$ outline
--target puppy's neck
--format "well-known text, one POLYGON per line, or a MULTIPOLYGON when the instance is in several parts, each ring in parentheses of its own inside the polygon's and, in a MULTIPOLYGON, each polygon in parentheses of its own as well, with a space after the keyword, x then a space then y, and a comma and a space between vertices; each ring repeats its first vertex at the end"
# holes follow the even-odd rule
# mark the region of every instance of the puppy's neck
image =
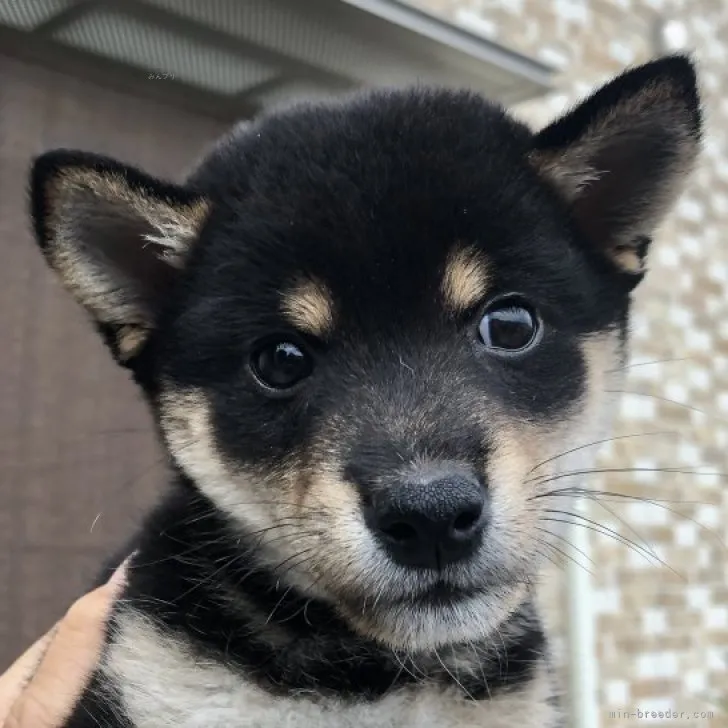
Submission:
POLYGON ((325 601, 310 598, 285 584, 285 574, 267 571, 256 558, 256 538, 238 534, 215 507, 183 479, 152 515, 138 545, 126 596, 127 602, 161 626, 185 638, 200 655, 234 664, 267 691, 285 693, 312 692, 340 697, 375 699, 398 687, 426 680, 456 687, 473 700, 487 699, 499 690, 528 682, 533 671, 546 661, 545 638, 530 597, 501 625, 495 638, 440 647, 437 651, 401 654, 353 632, 325 601))

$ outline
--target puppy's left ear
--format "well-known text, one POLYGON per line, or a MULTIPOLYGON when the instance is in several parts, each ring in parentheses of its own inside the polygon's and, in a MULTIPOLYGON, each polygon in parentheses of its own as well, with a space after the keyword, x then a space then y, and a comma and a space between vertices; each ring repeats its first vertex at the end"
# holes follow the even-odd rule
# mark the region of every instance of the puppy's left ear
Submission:
POLYGON ((555 186, 570 208, 577 225, 591 243, 607 255, 624 272, 635 276, 635 283, 641 278, 650 237, 679 195, 699 152, 701 133, 701 115, 694 67, 688 57, 674 56, 658 60, 622 74, 564 116, 535 135, 530 160, 542 176, 555 186))
POLYGON ((118 361, 127 365, 139 353, 153 330, 186 261, 189 250, 196 240, 208 214, 209 202, 184 188, 162 182, 138 170, 111 159, 82 152, 55 150, 36 159, 31 176, 32 215, 39 244, 48 262, 74 297, 88 312, 118 361))

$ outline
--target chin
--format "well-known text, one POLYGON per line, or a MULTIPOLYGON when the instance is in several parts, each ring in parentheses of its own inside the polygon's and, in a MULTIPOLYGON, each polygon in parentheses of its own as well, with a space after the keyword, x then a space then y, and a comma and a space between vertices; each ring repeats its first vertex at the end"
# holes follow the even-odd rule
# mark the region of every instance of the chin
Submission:
POLYGON ((524 582, 493 584, 485 588, 457 588, 441 582, 423 592, 413 592, 411 596, 390 601, 374 597, 370 600, 351 601, 340 606, 342 615, 357 632, 393 649, 411 653, 422 652, 456 644, 474 642, 496 633, 499 627, 528 597, 528 587, 524 582))

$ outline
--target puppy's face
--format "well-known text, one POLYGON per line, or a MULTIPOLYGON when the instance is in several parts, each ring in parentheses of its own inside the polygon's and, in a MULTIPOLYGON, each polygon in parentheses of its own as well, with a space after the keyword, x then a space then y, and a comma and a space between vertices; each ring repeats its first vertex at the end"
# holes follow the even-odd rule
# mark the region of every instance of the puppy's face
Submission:
POLYGON ((52 153, 39 159, 34 170, 34 213, 40 241, 49 260, 94 318, 118 359, 131 368, 155 405, 162 433, 177 465, 257 549, 257 558, 285 583, 333 603, 356 630, 394 646, 419 649, 482 635, 493 629, 522 600, 545 549, 543 492, 566 451, 599 438, 613 375, 623 355, 630 292, 641 277, 649 235, 672 200, 697 150, 699 119, 694 76, 688 61, 670 58, 622 76, 563 119, 536 135, 475 96, 445 92, 377 93, 331 107, 297 109, 239 130, 219 144, 183 188, 171 187, 109 160, 70 153, 52 153))

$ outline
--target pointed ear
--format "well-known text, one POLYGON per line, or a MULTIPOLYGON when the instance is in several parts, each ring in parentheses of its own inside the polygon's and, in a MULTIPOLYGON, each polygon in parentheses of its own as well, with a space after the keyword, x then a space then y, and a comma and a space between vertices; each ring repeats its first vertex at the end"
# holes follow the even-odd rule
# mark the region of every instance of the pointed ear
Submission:
POLYGON ((209 209, 207 201, 180 187, 164 183, 113 160, 90 154, 60 150, 41 155, 34 163, 31 179, 31 206, 37 238, 47 260, 67 288, 91 315, 118 360, 127 363, 140 352, 185 261, 188 250, 198 236, 209 209))
POLYGON ((701 116, 695 72, 689 59, 680 55, 655 61, 622 74, 564 116, 535 136, 530 160, 540 174, 554 186, 570 207, 576 224, 592 243, 606 254, 624 271, 635 275, 635 283, 644 271, 645 257, 651 236, 680 193, 699 151, 701 132, 701 116))

